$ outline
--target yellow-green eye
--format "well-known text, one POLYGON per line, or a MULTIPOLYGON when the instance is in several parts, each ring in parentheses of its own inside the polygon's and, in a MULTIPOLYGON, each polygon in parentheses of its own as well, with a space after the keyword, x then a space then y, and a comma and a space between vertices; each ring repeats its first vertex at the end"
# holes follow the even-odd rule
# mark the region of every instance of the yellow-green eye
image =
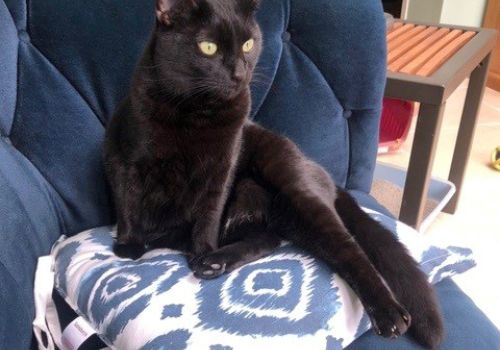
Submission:
POLYGON ((206 41, 201 41, 203 42, 198 43, 198 45, 202 53, 208 56, 210 56, 214 55, 217 51, 217 46, 215 43, 206 41))
POLYGON ((247 53, 251 51, 253 49, 254 45, 254 39, 250 39, 244 43, 242 47, 243 52, 247 53))

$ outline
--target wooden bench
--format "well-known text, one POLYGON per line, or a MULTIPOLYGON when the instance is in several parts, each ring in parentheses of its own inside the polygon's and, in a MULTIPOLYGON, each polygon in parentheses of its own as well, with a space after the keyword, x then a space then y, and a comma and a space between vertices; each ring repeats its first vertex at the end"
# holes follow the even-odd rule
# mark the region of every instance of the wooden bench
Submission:
POLYGON ((403 195, 399 219, 404 222, 418 229, 422 220, 424 205, 427 195, 434 156, 447 99, 466 78, 470 77, 466 98, 453 155, 448 179, 455 184, 457 191, 443 211, 450 213, 455 213, 460 194, 479 110, 484 90, 488 67, 497 34, 495 30, 488 29, 447 26, 397 21, 387 34, 388 60, 387 82, 385 93, 387 97, 419 102, 420 106, 403 195))

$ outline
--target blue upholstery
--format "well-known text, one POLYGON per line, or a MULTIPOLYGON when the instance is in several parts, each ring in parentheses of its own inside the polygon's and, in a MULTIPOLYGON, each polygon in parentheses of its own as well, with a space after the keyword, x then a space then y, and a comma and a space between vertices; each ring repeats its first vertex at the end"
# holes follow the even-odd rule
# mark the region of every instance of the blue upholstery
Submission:
MULTIPOLYGON (((32 346, 31 323, 34 313, 32 294, 34 272, 37 257, 48 253, 53 242, 62 234, 73 234, 88 228, 113 223, 109 192, 101 165, 101 145, 105 126, 118 102, 127 92, 132 70, 152 28, 154 1, 121 0, 109 1, 94 0, 82 1, 0 0, 0 349, 26 349, 32 346)), ((380 0, 309 0, 263 0, 259 17, 265 35, 265 49, 258 69, 262 76, 253 87, 253 118, 265 125, 294 139, 308 155, 325 166, 339 184, 356 191, 359 197, 376 204, 366 194, 370 186, 374 164, 385 69, 385 43, 383 19, 380 0)))
MULTIPOLYGON (((440 348, 442 350, 477 350, 500 349, 500 338, 499 331, 475 305, 472 300, 465 295, 452 280, 446 279, 439 283, 436 287, 438 297, 446 322, 446 336, 440 348)), ((417 344, 409 337, 405 335, 396 342, 382 338, 369 331, 364 334, 356 341, 347 347, 346 350, 422 350, 422 347, 417 344)))

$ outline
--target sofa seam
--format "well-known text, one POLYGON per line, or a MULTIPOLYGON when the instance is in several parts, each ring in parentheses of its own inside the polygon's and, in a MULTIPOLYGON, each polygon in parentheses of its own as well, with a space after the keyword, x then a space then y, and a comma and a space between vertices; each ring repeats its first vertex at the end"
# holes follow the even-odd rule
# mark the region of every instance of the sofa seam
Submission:
MULTIPOLYGON (((16 58, 16 88, 14 106, 14 111, 12 116, 12 120, 6 131, 6 135, 1 135, 1 131, 0 129, 0 134, 1 136, 6 138, 10 138, 11 133, 17 114, 17 109, 19 89, 19 59, 20 61, 19 47, 20 43, 19 36, 16 36, 17 43, 16 58)), ((12 22, 12 23, 16 29, 17 32, 18 30, 13 16, 8 6, 4 3, 8 12, 9 12, 12 22)))
POLYGON ((292 11, 292 0, 288 0, 287 3, 286 9, 285 22, 285 30, 289 31, 288 30, 290 23, 290 19, 292 11))
MULTIPOLYGON (((21 286, 18 281, 14 278, 14 276, 10 270, 6 267, 3 261, 3 260, 0 259, 0 264, 7 273, 10 278, 15 284, 17 286, 18 290, 22 290, 21 286)), ((28 317, 28 319, 32 319, 30 311, 24 302, 23 304, 22 302, 22 307, 24 308, 25 312, 28 317)))
POLYGON ((99 116, 97 112, 87 99, 81 92, 73 82, 69 80, 67 76, 44 54, 31 40, 30 42, 31 46, 43 57, 72 88, 87 106, 94 116, 99 122, 104 129, 105 123, 99 116))
MULTIPOLYGON (((346 111, 345 107, 342 102, 338 97, 335 91, 327 80, 322 71, 313 60, 309 57, 305 51, 300 48, 296 43, 290 40, 289 43, 290 47, 293 47, 311 63, 315 71, 320 75, 322 80, 327 84, 328 88, 332 95, 338 103, 342 110, 342 111, 346 111)), ((348 160, 348 164, 346 174, 345 185, 347 186, 351 172, 352 154, 352 149, 351 144, 352 136, 350 124, 348 118, 343 118, 346 119, 346 133, 348 148, 347 152, 348 160)), ((373 110, 370 108, 365 109, 359 109, 362 110, 373 110)), ((280 62, 281 64, 281 57, 280 62)))
MULTIPOLYGON (((22 200, 19 196, 19 195, 9 183, 10 182, 6 181, 7 185, 12 191, 15 195, 21 205, 21 209, 22 211, 28 219, 29 225, 33 230, 34 231, 36 232, 35 227, 36 227, 30 218, 28 214, 28 212, 22 200)), ((31 240, 28 239, 27 241, 28 241, 31 247, 34 247, 31 240)), ((0 175, 2 178, 6 178, 5 177, 2 172, 0 175)), ((26 234, 25 237, 27 237, 26 234)))
POLYGON ((56 193, 60 200, 64 201, 64 199, 55 187, 45 176, 35 164, 22 152, 13 144, 9 146, 16 152, 32 166, 40 176, 43 180, 43 183, 47 190, 46 194, 44 190, 44 196, 50 204, 52 210, 57 217, 60 231, 61 234, 66 234, 67 230, 64 218, 62 214, 62 211, 58 204, 56 200, 51 197, 50 188, 56 193))
MULTIPOLYGON (((11 134, 15 124, 19 111, 19 109, 22 104, 22 97, 20 89, 20 84, 22 72, 19 68, 20 64, 19 61, 21 56, 19 53, 19 48, 21 44, 21 41, 19 41, 18 46, 17 76, 16 91, 16 98, 14 115, 11 126, 9 135, 11 134)), ((13 148, 29 162, 37 171, 44 180, 46 184, 50 186, 57 194, 62 201, 64 201, 64 199, 57 189, 55 187, 40 170, 31 160, 30 158, 18 149, 15 144, 16 142, 11 138, 10 138, 13 148)), ((49 202, 53 205, 59 224, 60 228, 64 234, 67 230, 67 229, 63 215, 61 210, 54 200, 49 196, 49 202)))
MULTIPOLYGON (((323 79, 327 84, 329 88, 335 96, 341 106, 344 111, 345 107, 343 102, 341 102, 332 86, 328 80, 327 80, 322 71, 309 55, 301 48, 298 44, 291 40, 289 40, 290 44, 294 45, 304 56, 306 56, 318 72, 320 72, 323 78, 323 79)), ((287 31, 290 26, 292 9, 292 0, 288 0, 289 7, 288 8, 288 13, 286 19, 287 20, 286 25, 286 27, 287 31)))
POLYGON ((29 44, 54 68, 57 72, 72 88, 85 103, 92 112, 95 117, 104 128, 105 124, 104 122, 99 116, 97 112, 94 108, 89 102, 86 97, 84 97, 81 91, 77 88, 75 84, 68 79, 68 78, 47 56, 31 39, 31 12, 33 12, 29 9, 31 2, 28 0, 26 0, 27 4, 27 9, 26 30, 30 38, 29 44))
POLYGON ((335 98, 339 103, 339 104, 344 112, 346 109, 343 102, 338 98, 337 94, 329 82, 324 75, 322 70, 319 67, 307 53, 298 45, 294 41, 290 40, 289 44, 294 47, 299 51, 300 51, 303 56, 307 58, 309 62, 313 65, 315 70, 320 73, 321 76, 323 80, 327 85, 329 89, 335 97, 335 98))
MULTIPOLYGON (((376 112, 380 114, 378 123, 380 129, 380 121, 382 110, 382 106, 378 107, 368 108, 350 109, 351 112, 362 112, 371 111, 376 112)), ((349 156, 348 170, 346 184, 346 188, 349 183, 349 179, 351 176, 353 166, 352 159, 353 159, 352 152, 352 147, 349 147, 349 153, 348 158, 349 156)), ((348 130, 349 134, 349 140, 353 139, 352 138, 352 128, 350 124, 350 117, 347 121, 348 130)), ((362 189, 356 188, 349 188, 349 189, 361 191, 365 193, 369 194, 369 190, 367 192, 362 189)), ((370 189, 373 185, 373 172, 372 172, 370 184, 370 189)), ((375 158, 374 166, 376 167, 377 159, 375 158)), ((378 140, 379 136, 377 136, 377 148, 378 146, 378 140)), ((349 146, 352 144, 349 142, 349 146)))

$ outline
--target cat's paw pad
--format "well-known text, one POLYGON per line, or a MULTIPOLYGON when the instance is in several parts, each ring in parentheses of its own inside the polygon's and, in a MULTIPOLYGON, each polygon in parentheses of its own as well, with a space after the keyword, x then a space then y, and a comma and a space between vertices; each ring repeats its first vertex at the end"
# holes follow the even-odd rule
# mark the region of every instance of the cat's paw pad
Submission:
POLYGON ((203 255, 192 258, 189 263, 192 270, 194 274, 197 278, 206 279, 212 279, 217 277, 223 274, 226 270, 226 263, 218 260, 216 256, 208 255, 203 255))
POLYGON ((388 338, 396 338, 404 334, 408 329, 411 323, 411 316, 400 304, 395 301, 393 301, 386 305, 367 310, 374 330, 378 335, 388 338))

